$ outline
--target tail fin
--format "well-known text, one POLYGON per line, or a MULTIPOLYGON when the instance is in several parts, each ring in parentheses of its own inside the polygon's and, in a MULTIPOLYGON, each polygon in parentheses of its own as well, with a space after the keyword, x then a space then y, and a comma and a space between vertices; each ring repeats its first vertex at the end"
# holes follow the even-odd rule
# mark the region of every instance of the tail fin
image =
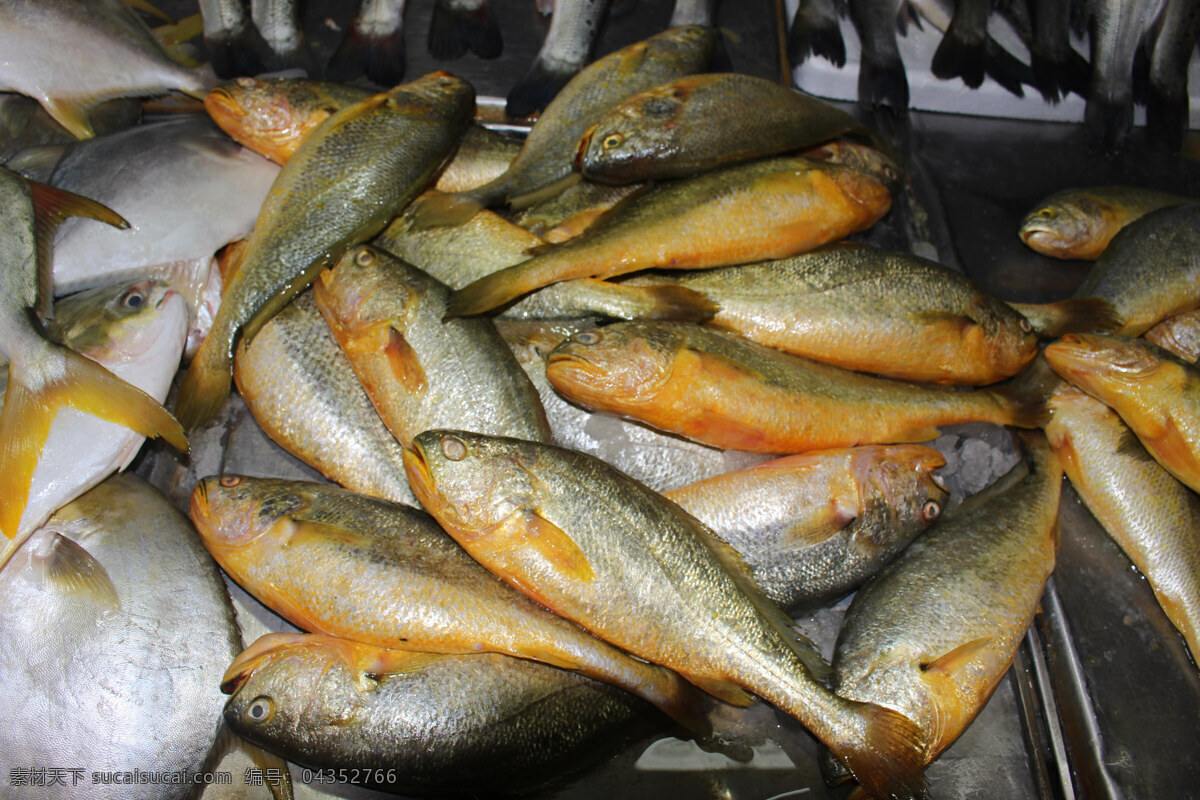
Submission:
POLYGON ((861 739, 852 746, 831 747, 832 752, 873 797, 900 800, 929 800, 930 796, 924 777, 924 750, 921 733, 914 722, 896 711, 870 703, 862 703, 857 707, 863 721, 861 739))
POLYGON ((216 416, 230 393, 232 378, 232 359, 227 338, 214 326, 199 348, 181 383, 175 409, 177 417, 186 429, 191 430, 216 416))
POLYGON ((1031 324, 1035 333, 1041 338, 1050 339, 1057 338, 1067 333, 1088 332, 1106 332, 1115 330, 1121 326, 1120 316, 1110 302, 1100 298, 1086 297, 1068 299, 1051 303, 1033 304, 1009 303, 1008 305, 1024 316, 1031 324))
POLYGON ((402 81, 406 67, 406 55, 403 25, 391 32, 380 36, 363 33, 356 25, 352 25, 346 33, 326 68, 325 73, 327 79, 336 81, 347 82, 365 73, 372 82, 382 86, 392 87, 402 81))
POLYGON ((256 27, 247 20, 240 26, 221 38, 205 37, 204 44, 214 71, 219 78, 226 79, 247 76, 253 76, 265 71, 265 55, 269 49, 256 27))
POLYGON ((824 57, 839 68, 844 66, 846 57, 844 41, 837 20, 814 19, 812 14, 806 14, 803 3, 793 19, 788 34, 787 53, 794 66, 804 62, 809 54, 824 57))
POLYGON ((466 12, 456 12, 440 0, 435 3, 426 44, 430 55, 440 60, 454 60, 464 55, 469 49, 482 59, 493 59, 499 57, 503 51, 503 40, 494 14, 486 1, 477 9, 466 12))
POLYGON ((508 117, 515 118, 525 117, 544 109, 574 75, 575 71, 554 70, 538 59, 518 81, 508 93, 505 112, 508 117))
POLYGON ((465 33, 460 23, 458 15, 441 0, 435 0, 427 40, 427 48, 430 55, 439 60, 455 60, 464 56, 468 49, 465 33))
POLYGON ((455 226, 463 224, 484 208, 485 204, 474 191, 429 195, 417 201, 414 205, 411 217, 411 231, 418 231, 434 227, 455 226))
POLYGON ((935 52, 931 65, 933 74, 940 79, 947 80, 960 77, 969 88, 978 88, 982 83, 985 75, 986 53, 983 40, 973 41, 959 34, 952 23, 935 52))
POLYGON ((1049 412, 1047 402, 1050 394, 1060 381, 1058 377, 1050 368, 1044 357, 1039 355, 1024 372, 1007 381, 981 391, 991 391, 1008 410, 1009 418, 1006 424, 1022 428, 1042 428, 1049 420, 1049 412))
POLYGON ((147 437, 161 436, 186 453, 189 444, 178 421, 154 398, 119 378, 100 365, 63 347, 54 345, 54 355, 64 354, 62 374, 43 382, 33 379, 14 361, 11 365, 4 406, 0 414, 0 495, 4 500, 0 510, 0 529, 10 538, 15 535, 25 508, 34 472, 54 418, 60 407, 67 406, 127 427, 147 437))
POLYGON ((906 116, 909 102, 909 89, 905 69, 902 61, 898 58, 877 64, 866 59, 861 62, 858 83, 858 100, 861 105, 872 107, 888 104, 898 116, 906 116))

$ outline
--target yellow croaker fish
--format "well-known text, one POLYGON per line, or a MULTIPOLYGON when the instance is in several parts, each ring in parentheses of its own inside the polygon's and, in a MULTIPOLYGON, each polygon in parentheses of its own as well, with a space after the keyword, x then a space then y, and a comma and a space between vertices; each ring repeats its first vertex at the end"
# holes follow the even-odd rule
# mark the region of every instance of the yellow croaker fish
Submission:
POLYGON ((1127 336, 1138 336, 1169 316, 1200 307, 1200 202, 1155 210, 1123 229, 1093 266, 1087 277, 1074 293, 1074 297, 1098 297, 1112 304, 1121 322, 1115 333, 1127 336))
POLYGON ((941 515, 949 495, 931 472, 947 463, 938 451, 918 445, 860 447, 819 451, 773 460, 744 470, 725 473, 663 494, 709 527, 743 557, 763 594, 785 609, 836 598, 857 587, 886 564, 941 515))
POLYGON ((460 224, 484 207, 493 207, 507 201, 515 208, 522 208, 553 195, 580 177, 573 171, 573 159, 577 142, 584 131, 613 104, 637 92, 653 87, 673 78, 702 70, 708 63, 716 38, 715 30, 701 25, 686 25, 673 28, 600 58, 582 70, 563 88, 540 116, 508 170, 494 180, 468 191, 424 199, 417 210, 416 223, 419 228, 460 224))
MULTIPOLYGON (((984 293, 962 274, 912 254, 841 242, 790 258, 674 275, 633 276, 610 290, 632 292, 634 287, 676 286, 697 292, 718 307, 708 323, 786 352, 849 369, 912 381, 982 386, 1011 377, 1027 367, 1037 353, 1037 339, 1028 320, 1008 305, 984 293)), ((1112 322, 1102 301, 1076 298, 1027 308, 1054 315, 1058 328, 1093 329, 1112 322)))
POLYGON ((575 334, 548 355, 546 377, 565 397, 585 407, 626 417, 718 447, 781 454, 862 444, 921 442, 938 436, 938 426, 973 421, 1037 428, 1046 418, 1041 396, 1034 388, 1018 384, 966 392, 949 388, 921 386, 857 373, 793 356, 738 337, 697 325, 666 322, 621 322, 575 334))
MULTIPOLYGON (((205 108, 214 121, 235 141, 282 166, 288 160, 308 134, 335 113, 375 93, 369 90, 341 83, 294 78, 259 78, 242 77, 217 85, 205 98, 205 108)), ((441 191, 451 192, 467 189, 487 182, 503 172, 521 148, 518 141, 477 125, 469 125, 454 157, 438 179, 437 186, 441 191)))
POLYGON ((66 216, 88 216, 122 228, 129 225, 111 210, 77 195, 28 181, 7 169, 0 168, 0 354, 9 359, 8 378, 0 420, 0 529, 9 540, 17 536, 34 472, 58 409, 70 407, 125 426, 145 436, 162 436, 184 452, 188 444, 179 423, 151 396, 116 376, 95 362, 45 338, 40 323, 51 315, 51 288, 50 235, 44 226, 52 226, 66 216))
POLYGON ((926 798, 916 727, 899 714, 870 703, 851 702, 835 696, 820 682, 826 666, 798 640, 787 619, 754 585, 742 560, 704 525, 672 502, 596 458, 554 446, 455 431, 434 430, 421 433, 404 456, 414 492, 442 525, 478 561, 541 604, 643 659, 670 667, 711 694, 736 705, 749 705, 751 691, 797 718, 879 797, 926 798))
POLYGON ((1054 567, 1058 545, 1057 513, 1063 471, 1043 435, 1025 434, 1029 473, 1015 485, 937 522, 858 593, 848 609, 834 654, 834 690, 845 698, 876 703, 900 713, 919 729, 922 764, 928 764, 954 742, 981 709, 1007 671, 1037 609, 1047 579, 1054 567))
POLYGON ((1045 356, 1051 367, 1063 378, 1115 410, 1157 461, 1173 475, 1194 490, 1200 491, 1200 373, 1197 368, 1142 340, 1122 337, 1080 334, 1068 336, 1046 347, 1045 356))
POLYGON ((489 318, 443 320, 450 291, 444 284, 384 251, 363 244, 347 252, 334 267, 323 272, 314 285, 314 298, 331 330, 383 420, 400 444, 407 446, 420 431, 453 424, 464 429, 531 440, 550 441, 550 431, 538 393, 489 318))
POLYGON ((270 438, 294 456, 346 488, 380 498, 415 505, 403 467, 402 448, 379 417, 316 306, 310 292, 304 292, 265 325, 249 346, 238 348, 233 375, 239 392, 258 424, 270 438))
POLYGON ((1161 208, 1193 202, 1191 198, 1141 187, 1118 185, 1109 185, 1065 190, 1051 195, 1045 199, 1023 219, 1019 228, 1019 237, 1031 248, 1044 255, 1062 259, 1096 260, 1101 256, 1115 235, 1124 227, 1148 213, 1161 208))
POLYGON ((335 262, 345 250, 378 234, 394 215, 424 188, 450 154, 473 113, 474 92, 470 85, 446 73, 432 73, 413 82, 370 97, 331 116, 310 134, 277 176, 248 241, 238 271, 227 286, 213 325, 182 380, 176 411, 185 427, 192 428, 213 417, 227 398, 231 379, 233 348, 239 336, 249 341, 266 321, 312 281, 321 270, 335 262))
POLYGON ((457 316, 484 313, 545 285, 572 278, 608 277, 656 267, 675 269, 709 268, 795 255, 870 227, 890 209, 890 192, 872 176, 845 167, 803 158, 778 158, 735 165, 677 182, 665 183, 632 198, 581 235, 548 252, 472 283, 451 296, 451 314, 457 316))
POLYGON ((708 724, 700 715, 701 696, 671 671, 634 659, 507 587, 476 562, 420 510, 321 484, 227 475, 203 479, 192 494, 190 515, 207 548, 230 576, 267 606, 307 631, 332 635, 387 648, 456 654, 498 652, 574 670, 637 694, 694 730, 707 733, 708 724))
POLYGON ((259 638, 230 664, 221 688, 231 695, 224 718, 238 734, 295 762, 319 769, 346 770, 375 775, 388 791, 409 796, 524 794, 598 764, 645 736, 665 733, 667 720, 631 694, 572 672, 498 654, 448 655, 389 650, 324 635, 269 634, 259 638))
POLYGON ((577 167, 585 178, 610 184, 684 177, 727 164, 808 148, 850 133, 874 142, 873 134, 851 115, 818 98, 767 79, 736 73, 712 73, 682 77, 633 96, 614 106, 581 136, 575 158, 577 167))
POLYGON ((1048 402, 1053 416, 1045 429, 1070 481, 1091 512, 1149 582, 1162 608, 1184 638, 1195 662, 1200 665, 1200 499, 1159 466, 1112 409, 1076 388, 1064 385, 1055 391, 1048 402))

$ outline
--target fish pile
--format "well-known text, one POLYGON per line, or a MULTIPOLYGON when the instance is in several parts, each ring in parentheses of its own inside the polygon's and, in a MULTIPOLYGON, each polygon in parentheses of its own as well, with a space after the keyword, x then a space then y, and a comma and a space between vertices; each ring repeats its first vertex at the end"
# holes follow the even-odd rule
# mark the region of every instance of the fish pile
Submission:
MULTIPOLYGON (((1196 529, 1188 521, 1200 476, 1190 368, 1128 338, 1197 305, 1194 204, 1148 212, 1115 237, 1076 296, 1053 304, 1009 306, 931 260, 844 241, 888 215, 899 170, 871 131, 817 99, 739 74, 701 74, 715 46, 711 28, 685 23, 593 62, 565 84, 520 145, 476 128, 472 86, 440 71, 375 94, 315 80, 239 77, 212 90, 205 108, 237 146, 200 118, 145 125, 77 145, 42 184, 1 169, 4 353, 10 364, 0 427, 0 525, 9 539, 1 579, 50 586, 95 618, 130 606, 115 566, 130 560, 67 542, 66 529, 93 495, 123 509, 140 501, 111 499, 144 435, 161 435, 180 447, 222 428, 232 384, 265 433, 335 485, 220 473, 188 487, 191 525, 228 578, 304 633, 273 634, 223 655, 224 722, 249 743, 306 767, 362 770, 361 782, 402 793, 529 791, 652 735, 674 734, 743 761, 751 755, 721 711, 763 700, 800 722, 826 749, 829 782, 855 780, 874 798, 928 798, 924 769, 968 727, 1008 670, 1054 566, 1062 473, 1090 497, 1130 496, 1101 476, 1154 482, 1156 498, 1175 480, 1170 537, 1126 507, 1102 519, 1153 583, 1168 613, 1195 652, 1196 529), (959 422, 1020 428, 1021 463, 991 489, 952 504, 941 453, 922 444, 959 422), (1095 457, 1132 460, 1139 469, 1092 465, 1066 409, 1074 399, 1046 367, 1109 405, 1127 424, 1095 457), (821 607, 855 592, 831 665, 795 629, 787 612, 821 607), (69 212, 133 229, 125 248, 92 220, 48 238, 43 226, 69 212), (173 417, 161 407, 191 331, 204 337, 178 385, 173 417), (178 174, 195 182, 182 208, 150 190, 178 174), (69 253, 105 254, 84 277, 65 271, 69 253), (153 351, 154 368, 120 369, 141 351, 153 351), (186 216, 188 202, 214 207, 199 226, 186 216)), ((20 660, 19 623, 0 620, 0 654, 20 660)), ((251 12, 266 41, 270 24, 287 8, 264 3, 251 12)))
POLYGON ((858 99, 863 106, 886 106, 903 115, 909 106, 908 80, 896 37, 911 25, 923 29, 923 20, 943 34, 930 63, 933 76, 943 80, 961 79, 966 86, 977 89, 987 76, 1020 98, 1026 85, 1034 87, 1052 104, 1072 92, 1087 99, 1084 124, 1088 144, 1110 156, 1122 151, 1132 127, 1135 103, 1146 107, 1148 136, 1158 145, 1179 152, 1189 119, 1188 71, 1200 32, 1200 4, 1193 0, 1020 0, 992 3, 987 0, 800 0, 789 30, 788 52, 795 65, 817 55, 842 68, 847 60, 839 19, 848 14, 862 46, 858 80, 858 99), (1011 34, 1007 48, 994 38, 997 22, 1011 34), (1086 35, 1087 58, 1077 50, 1071 39, 1083 40, 1086 35))

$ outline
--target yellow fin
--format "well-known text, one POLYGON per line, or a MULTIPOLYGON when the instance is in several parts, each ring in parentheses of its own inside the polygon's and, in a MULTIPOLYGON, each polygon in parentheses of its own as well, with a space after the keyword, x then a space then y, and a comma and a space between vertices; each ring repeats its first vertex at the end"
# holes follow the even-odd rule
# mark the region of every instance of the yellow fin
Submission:
POLYGON ((361 659, 358 665, 367 675, 377 679, 382 676, 403 674, 417 672, 445 658, 445 654, 377 648, 368 649, 364 648, 364 655, 369 654, 369 658, 361 659))
POLYGON ((174 23, 170 22, 153 30, 154 34, 164 46, 170 51, 173 58, 179 60, 178 54, 174 51, 178 45, 187 42, 203 33, 203 22, 201 14, 196 13, 181 19, 174 23))
POLYGON ((180 385, 175 410, 177 418, 186 429, 191 430, 215 417, 229 396, 232 377, 232 360, 226 348, 230 345, 220 329, 214 328, 204 340, 188 368, 180 385))
POLYGON ((411 393, 417 393, 423 391, 426 386, 426 377, 416 352, 404 337, 402 333, 389 325, 388 332, 388 340, 385 350, 391 371, 395 378, 411 393))
POLYGON ((0 529, 10 538, 15 534, 25 507, 33 475, 52 422, 60 407, 69 406, 78 410, 127 427, 145 436, 162 436, 180 450, 186 452, 188 445, 181 426, 157 400, 114 375, 99 364, 60 346, 51 345, 65 357, 64 374, 60 379, 34 390, 11 364, 4 407, 0 414, 0 492, 5 501, 0 510, 0 529))
POLYGON ((94 138, 95 134, 83 105, 64 98, 51 98, 47 97, 40 100, 43 107, 50 116, 78 139, 82 140, 94 138))
POLYGON ((533 206, 555 197, 582 180, 582 174, 575 172, 571 173, 541 188, 515 196, 509 198, 508 206, 513 210, 518 211, 533 206))
POLYGON ((819 520, 810 524, 790 526, 783 531, 780 538, 800 547, 809 548, 826 541, 843 530, 855 520, 856 516, 848 514, 832 503, 819 520))
POLYGON ((166 24, 173 24, 174 20, 147 0, 124 0, 124 3, 131 8, 142 11, 150 16, 163 20, 166 24))
POLYGON ((55 230, 62 221, 71 216, 87 217, 104 222, 120 229, 127 229, 131 226, 123 217, 102 204, 74 193, 34 181, 28 181, 36 228, 38 276, 38 301, 35 310, 40 317, 45 319, 50 317, 53 293, 51 248, 55 230))
POLYGON ((572 580, 590 582, 595 579, 595 574, 584 553, 565 531, 531 510, 509 516, 510 520, 519 519, 519 524, 510 526, 505 522, 507 541, 519 542, 534 549, 562 574, 572 580))
POLYGON ((972 640, 949 651, 931 662, 923 663, 919 665, 922 672, 939 673, 946 676, 951 676, 965 664, 973 658, 991 642, 993 637, 985 637, 972 640))
POLYGON ((287 542, 288 546, 303 542, 307 539, 336 542, 347 547, 363 549, 371 548, 374 540, 370 537, 354 530, 328 522, 292 518, 287 521, 291 528, 287 542))
POLYGON ((83 595, 104 606, 119 610, 120 604, 116 590, 106 570, 83 546, 56 532, 49 532, 49 539, 37 542, 37 550, 34 554, 34 563, 40 567, 42 584, 64 593, 83 595))
POLYGON ((469 192, 461 192, 426 196, 416 203, 411 216, 411 230, 415 232, 430 228, 461 225, 483 210, 484 204, 469 192))
POLYGON ((268 299, 249 321, 243 325, 240 332, 243 346, 248 347, 261 328, 300 293, 313 283, 320 272, 338 260, 339 254, 333 254, 317 260, 295 279, 287 284, 287 288, 268 299))
POLYGON ((686 673, 682 673, 686 679, 707 693, 728 704, 740 707, 746 707, 754 703, 754 697, 734 683, 726 679, 692 675, 686 673))
POLYGON ((947 327, 952 335, 961 334, 973 327, 977 326, 976 321, 963 315, 940 311, 932 310, 928 311, 918 312, 908 315, 910 319, 918 324, 938 328, 947 327))
POLYGON ((862 719, 861 733, 849 742, 843 742, 831 750, 872 797, 885 798, 912 798, 916 800, 930 799, 924 776, 926 746, 916 723, 894 710, 870 703, 856 704, 856 711, 862 719))

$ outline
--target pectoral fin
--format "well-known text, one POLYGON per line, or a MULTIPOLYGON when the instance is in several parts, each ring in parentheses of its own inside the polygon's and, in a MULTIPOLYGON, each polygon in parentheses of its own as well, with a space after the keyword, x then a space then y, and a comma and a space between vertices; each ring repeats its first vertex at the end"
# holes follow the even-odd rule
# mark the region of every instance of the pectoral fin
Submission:
POLYGON ((99 604, 114 609, 120 608, 117 592, 106 570, 83 546, 56 532, 52 532, 47 539, 37 542, 37 550, 34 555, 34 562, 41 570, 40 578, 43 585, 65 594, 76 594, 90 598, 99 604))
POLYGON ((993 637, 983 637, 968 642, 953 649, 930 662, 922 662, 919 666, 922 672, 939 674, 947 677, 952 676, 967 663, 981 653, 991 642, 993 637))
POLYGON ((531 511, 527 511, 522 514, 522 527, 524 531, 524 543, 537 551, 563 575, 573 580, 589 582, 595 579, 595 574, 586 556, 569 535, 556 525, 531 511))
POLYGON ((385 351, 392 374, 410 393, 416 393, 424 391, 426 384, 426 376, 422 367, 417 353, 407 341, 401 332, 389 325, 387 343, 385 351))

